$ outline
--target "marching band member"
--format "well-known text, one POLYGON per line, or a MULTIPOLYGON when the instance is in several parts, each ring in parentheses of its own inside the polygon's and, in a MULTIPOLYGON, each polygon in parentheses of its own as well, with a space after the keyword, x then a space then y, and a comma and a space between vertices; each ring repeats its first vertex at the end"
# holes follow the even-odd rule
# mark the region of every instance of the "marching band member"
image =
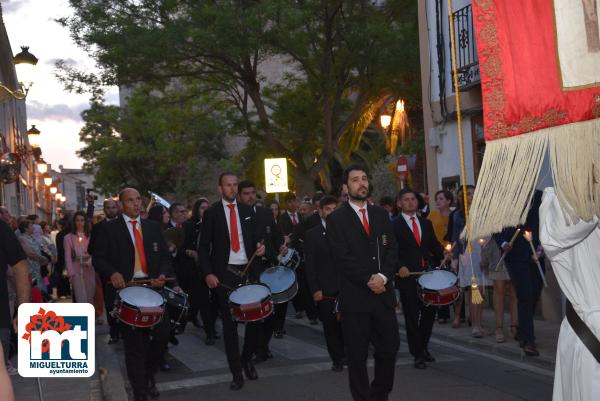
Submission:
POLYGON ((333 212, 327 219, 327 235, 339 277, 339 297, 342 329, 347 352, 350 389, 354 401, 386 401, 393 387, 396 358, 400 342, 395 311, 396 300, 393 287, 393 283, 398 267, 398 259, 397 247, 388 213, 379 207, 366 204, 369 191, 368 172, 365 167, 358 165, 350 165, 344 172, 344 189, 347 189, 349 200, 333 212), (370 384, 366 365, 370 343, 374 345, 375 373, 374 379, 370 384))
POLYGON ((338 276, 333 261, 330 247, 327 241, 326 226, 326 218, 337 208, 337 199, 331 196, 325 196, 319 201, 318 213, 321 221, 319 225, 306 231, 305 238, 306 276, 310 292, 314 301, 318 306, 319 317, 323 325, 325 339, 328 351, 333 363, 332 370, 338 372, 342 371, 345 361, 345 356, 341 325, 335 315, 335 304, 338 293, 338 276))
POLYGON ((243 349, 240 355, 236 325, 233 321, 228 303, 228 292, 246 279, 242 274, 254 251, 261 258, 265 253, 265 246, 261 244, 254 213, 251 207, 237 202, 238 180, 233 173, 224 173, 220 175, 218 189, 221 195, 221 200, 213 204, 204 214, 199 249, 199 264, 207 285, 216 295, 223 324, 223 334, 229 367, 233 375, 233 379, 230 385, 230 390, 240 390, 244 384, 242 369, 249 380, 257 380, 258 376, 251 359, 256 349, 259 323, 246 323, 246 328, 243 349))
MULTIPOLYGON (((151 279, 151 286, 158 288, 164 286, 166 276, 171 273, 170 255, 159 225, 153 221, 140 219, 142 204, 139 192, 131 187, 120 191, 119 200, 122 210, 121 216, 101 226, 94 245, 94 266, 103 279, 110 279, 112 286, 106 289, 112 292, 124 288, 129 281, 137 279, 151 279)), ((155 384, 154 375, 158 367, 160 358, 166 350, 170 329, 169 319, 166 310, 160 322, 151 328, 140 328, 122 324, 119 330, 124 342, 126 370, 133 389, 135 401, 146 401, 148 395, 153 398, 160 396, 155 384)), ((180 290, 175 283, 175 289, 180 290)))
POLYGON ((443 248, 436 238, 433 227, 430 221, 417 215, 419 205, 416 193, 409 189, 402 189, 398 195, 398 203, 401 207, 400 216, 392 223, 397 242, 400 265, 397 282, 405 321, 409 350, 414 359, 414 367, 418 369, 424 369, 427 362, 434 362, 435 358, 430 354, 427 347, 431 334, 437 307, 425 305, 419 298, 417 292, 417 281, 415 276, 410 276, 410 272, 422 272, 426 267, 437 266, 444 255, 443 248))

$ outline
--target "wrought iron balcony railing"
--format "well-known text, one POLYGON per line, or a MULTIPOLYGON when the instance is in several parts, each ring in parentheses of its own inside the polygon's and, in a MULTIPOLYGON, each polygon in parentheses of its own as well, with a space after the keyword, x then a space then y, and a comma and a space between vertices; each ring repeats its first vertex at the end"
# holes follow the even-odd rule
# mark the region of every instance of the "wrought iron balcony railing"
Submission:
POLYGON ((473 23, 472 7, 470 4, 452 13, 452 17, 454 21, 454 27, 457 58, 457 68, 459 87, 460 91, 466 90, 480 83, 480 75, 478 58, 473 23))

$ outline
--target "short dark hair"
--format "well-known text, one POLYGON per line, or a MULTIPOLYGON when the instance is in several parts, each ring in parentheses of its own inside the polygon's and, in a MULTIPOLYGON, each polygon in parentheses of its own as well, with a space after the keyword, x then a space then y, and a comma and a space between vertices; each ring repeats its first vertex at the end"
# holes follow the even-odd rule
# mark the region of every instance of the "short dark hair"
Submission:
POLYGON ((364 172, 368 177, 369 173, 368 169, 364 165, 358 164, 352 164, 345 169, 343 173, 343 181, 346 185, 348 182, 348 180, 350 172, 355 171, 360 171, 364 172))
POLYGON ((169 208, 169 213, 172 214, 174 210, 178 207, 186 207, 180 202, 175 202, 171 204, 169 208))
POLYGON ((445 198, 451 202, 451 204, 454 200, 454 196, 451 191, 445 190, 440 190, 435 193, 434 198, 435 199, 437 198, 439 194, 443 194, 445 198))
POLYGON ((325 206, 332 204, 337 204, 338 201, 336 197, 329 195, 324 195, 319 201, 319 208, 323 208, 325 206))
POLYGON ((252 181, 248 180, 244 180, 238 183, 238 193, 241 193, 243 189, 249 188, 253 188, 256 189, 256 186, 252 181))
POLYGON ((31 214, 26 217, 27 219, 32 221, 33 222, 39 217, 35 214, 31 214))
POLYGON ((33 224, 30 219, 24 219, 19 223, 18 228, 21 233, 25 233, 29 226, 33 224))
POLYGON ((316 191, 312 197, 312 203, 315 205, 317 205, 325 195, 322 191, 316 191))
POLYGON ((232 176, 237 177, 237 175, 231 172, 224 172, 220 174, 218 180, 219 185, 223 184, 222 183, 223 178, 227 176, 232 176))
POLYGON ((415 191, 410 188, 402 188, 398 193, 396 199, 399 200, 405 195, 411 193, 418 199, 419 198, 419 194, 415 191))
POLYGON ((382 196, 380 199, 379 205, 383 207, 384 206, 390 206, 394 207, 395 206, 393 198, 390 196, 382 196))

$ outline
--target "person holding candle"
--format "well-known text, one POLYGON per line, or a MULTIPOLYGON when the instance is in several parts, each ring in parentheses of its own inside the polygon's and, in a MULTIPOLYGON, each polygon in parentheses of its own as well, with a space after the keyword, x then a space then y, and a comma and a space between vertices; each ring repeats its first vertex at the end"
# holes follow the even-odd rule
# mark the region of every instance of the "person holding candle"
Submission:
POLYGON ((529 356, 539 356, 535 341, 533 315, 542 290, 543 282, 534 257, 538 257, 543 271, 543 258, 540 258, 541 252, 539 237, 539 207, 541 203, 541 191, 536 191, 525 223, 520 232, 512 242, 512 238, 518 227, 510 227, 493 236, 495 241, 506 254, 504 260, 517 295, 518 305, 518 326, 515 338, 523 349, 524 353, 529 356), (524 231, 530 231, 533 235, 532 239, 537 255, 533 254, 531 247, 524 235, 524 231))
POLYGON ((91 228, 85 212, 79 211, 74 214, 72 228, 71 232, 64 237, 65 261, 66 267, 74 294, 76 302, 94 304, 95 287, 95 272, 92 266, 90 254, 88 252, 88 247, 91 228))

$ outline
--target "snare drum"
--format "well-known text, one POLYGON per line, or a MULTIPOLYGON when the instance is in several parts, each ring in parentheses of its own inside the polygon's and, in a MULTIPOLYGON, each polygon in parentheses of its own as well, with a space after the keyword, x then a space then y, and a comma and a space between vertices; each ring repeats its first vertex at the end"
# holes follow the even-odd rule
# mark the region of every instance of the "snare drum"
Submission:
POLYGON ((418 294, 423 303, 429 306, 440 306, 452 304, 457 300, 460 295, 460 288, 458 284, 458 277, 452 272, 445 270, 436 270, 423 275, 417 280, 418 284, 418 294))
POLYGON ((299 266, 301 262, 301 258, 299 252, 293 248, 289 248, 286 254, 282 256, 277 256, 281 266, 284 266, 294 270, 299 266))
POLYGON ((135 327, 146 328, 151 327, 159 323, 163 315, 165 301, 162 295, 152 289, 144 287, 126 287, 117 292, 115 303, 115 307, 111 313, 116 318, 128 325, 135 327))
POLYGON ((290 268, 283 266, 276 266, 265 270, 260 276, 260 282, 265 285, 270 289, 272 298, 274 304, 280 304, 291 300, 298 293, 298 285, 295 272, 290 268))
POLYGON ((169 318, 172 325, 177 326, 185 325, 187 319, 187 315, 189 307, 188 295, 184 292, 179 293, 171 288, 164 286, 161 292, 165 300, 169 318))
POLYGON ((269 316, 273 311, 273 303, 269 289, 267 286, 260 284, 249 284, 239 287, 230 293, 229 298, 229 305, 232 315, 236 320, 244 322, 250 322, 262 320, 269 316))

